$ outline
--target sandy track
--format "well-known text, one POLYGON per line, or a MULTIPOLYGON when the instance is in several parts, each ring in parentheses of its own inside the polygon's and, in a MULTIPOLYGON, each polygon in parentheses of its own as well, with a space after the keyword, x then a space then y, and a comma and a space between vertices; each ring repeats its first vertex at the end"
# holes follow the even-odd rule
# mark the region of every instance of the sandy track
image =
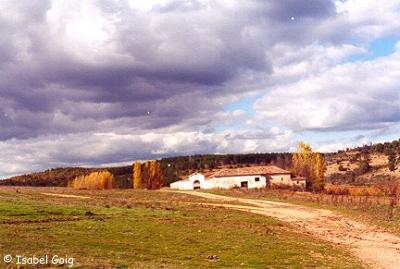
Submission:
POLYGON ((376 227, 363 224, 352 220, 341 215, 328 210, 311 208, 287 203, 273 202, 263 200, 253 199, 236 198, 193 191, 180 191, 178 192, 197 196, 217 201, 245 203, 252 206, 246 206, 230 204, 202 203, 206 206, 216 206, 234 209, 274 217, 297 226, 301 231, 333 243, 343 245, 349 248, 362 260, 373 268, 400 269, 400 238, 395 236, 376 227))
POLYGON ((91 198, 87 196, 73 195, 64 194, 52 193, 41 193, 42 195, 58 197, 64 198, 68 198, 85 199, 89 199, 91 198))

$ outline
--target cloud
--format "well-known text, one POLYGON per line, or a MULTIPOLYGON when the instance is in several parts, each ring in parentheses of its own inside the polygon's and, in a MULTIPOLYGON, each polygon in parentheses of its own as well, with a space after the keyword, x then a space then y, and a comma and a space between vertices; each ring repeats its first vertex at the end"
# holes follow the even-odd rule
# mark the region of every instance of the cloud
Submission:
POLYGON ((398 1, 386 0, 379 1, 379 2, 371 0, 349 0, 347 1, 337 0, 335 1, 338 14, 342 14, 342 19, 346 21, 348 28, 352 35, 354 35, 365 40, 369 40, 389 35, 397 35, 400 30, 400 23, 397 18, 400 11, 400 4, 398 1))
POLYGON ((125 161, 129 159, 185 154, 189 152, 228 152, 285 150, 297 131, 363 128, 376 128, 397 121, 396 95, 391 85, 397 83, 395 56, 382 62, 349 64, 343 64, 351 55, 365 53, 368 40, 398 32, 398 23, 393 21, 400 7, 392 1, 367 2, 382 15, 372 19, 369 5, 359 0, 338 1, 314 0, 259 1, 210 0, 86 1, 49 0, 45 1, 1 1, 0 6, 0 113, 0 141, 9 158, 0 160, 0 165, 6 174, 43 167, 84 163, 96 164, 125 161), (229 103, 248 95, 265 96, 255 104, 256 116, 241 110, 229 112, 223 110, 229 103), (82 152, 66 154, 69 148, 83 148, 82 152), (270 135, 270 128, 278 128, 283 134, 270 135), (365 114, 367 106, 378 111, 373 115, 365 114), (95 135, 100 133, 115 134, 117 138, 95 135), (38 151, 44 151, 33 161, 29 160, 38 151), (155 146, 145 146, 148 137, 155 146), (341 96, 343 102, 337 103, 337 96, 341 96), (22 153, 22 144, 28 153, 22 153), (369 78, 360 82, 362 76, 369 78), (380 74, 378 78, 369 74, 380 74))
POLYGON ((175 156, 214 152, 219 153, 242 153, 263 152, 268 150, 279 151, 287 151, 290 147, 292 132, 273 128, 268 130, 254 132, 240 131, 225 131, 221 133, 213 133, 189 131, 185 132, 151 132, 132 134, 106 133, 85 133, 65 135, 53 135, 21 140, 13 139, 0 142, 0 149, 3 153, 0 157, 0 169, 3 177, 19 174, 28 171, 37 171, 53 167, 59 167, 70 165, 98 166, 108 164, 129 164, 134 160, 141 160, 158 158, 168 156, 175 156))
POLYGON ((265 96, 255 104, 255 109, 260 119, 280 122, 287 127, 297 131, 310 130, 328 131, 333 130, 352 130, 381 128, 400 121, 400 93, 398 89, 400 82, 400 78, 398 73, 400 56, 400 50, 388 57, 368 61, 344 64, 332 67, 289 84, 277 87, 265 96))
POLYGON ((289 1, 286 6, 280 2, 246 1, 239 5, 233 1, 156 1, 144 4, 133 1, 106 2, 100 1, 36 1, 17 4, 2 2, 8 9, 0 15, 3 25, 2 33, 6 41, 1 47, 7 60, 2 63, 0 88, 2 92, 2 107, 5 107, 1 139, 37 137, 47 134, 57 134, 87 131, 110 131, 122 122, 140 129, 152 129, 188 123, 199 126, 206 122, 198 117, 204 114, 212 115, 220 110, 224 101, 235 95, 262 88, 272 72, 272 65, 267 53, 274 45, 283 41, 283 35, 300 40, 297 29, 302 28, 302 36, 314 30, 311 21, 320 21, 334 14, 334 4, 318 0, 313 0, 312 6, 308 1, 289 1), (152 121, 147 121, 145 116, 149 110, 152 114, 152 121), (298 17, 296 23, 291 22, 289 15, 298 17))

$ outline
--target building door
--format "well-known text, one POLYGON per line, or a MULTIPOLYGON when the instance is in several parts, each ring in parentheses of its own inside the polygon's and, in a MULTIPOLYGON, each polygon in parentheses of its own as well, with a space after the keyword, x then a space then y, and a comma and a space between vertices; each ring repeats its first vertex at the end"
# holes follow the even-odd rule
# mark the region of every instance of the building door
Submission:
POLYGON ((270 188, 271 186, 271 184, 270 179, 267 175, 265 179, 266 181, 266 188, 270 188))
POLYGON ((199 180, 195 180, 193 183, 193 189, 196 189, 194 190, 199 189, 200 189, 200 181, 199 180))
POLYGON ((246 188, 247 190, 248 186, 248 182, 247 181, 243 181, 242 183, 241 181, 241 188, 246 188))

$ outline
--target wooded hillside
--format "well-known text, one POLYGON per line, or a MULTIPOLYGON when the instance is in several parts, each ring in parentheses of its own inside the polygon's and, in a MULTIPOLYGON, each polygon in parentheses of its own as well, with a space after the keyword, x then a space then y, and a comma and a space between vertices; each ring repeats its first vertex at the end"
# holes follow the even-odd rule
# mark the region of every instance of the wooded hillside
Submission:
MULTIPOLYGON (((395 141, 362 146, 352 149, 351 148, 334 153, 328 153, 324 154, 325 160, 327 164, 327 170, 325 174, 326 182, 338 184, 343 183, 355 185, 375 184, 395 178, 400 178, 399 162, 400 148, 400 139, 395 141)), ((206 172, 211 172, 220 168, 229 168, 245 166, 273 164, 285 169, 292 169, 292 153, 256 153, 252 154, 215 154, 184 156, 164 158, 159 161, 164 180, 164 187, 175 181, 184 178, 191 173, 197 171, 206 172)), ((127 166, 95 168, 90 168, 72 167, 51 169, 41 172, 23 175, 14 177, 0 181, 0 185, 56 186, 67 186, 68 182, 76 177, 90 174, 92 172, 106 170, 113 174, 117 188, 132 188, 132 165, 127 166)))

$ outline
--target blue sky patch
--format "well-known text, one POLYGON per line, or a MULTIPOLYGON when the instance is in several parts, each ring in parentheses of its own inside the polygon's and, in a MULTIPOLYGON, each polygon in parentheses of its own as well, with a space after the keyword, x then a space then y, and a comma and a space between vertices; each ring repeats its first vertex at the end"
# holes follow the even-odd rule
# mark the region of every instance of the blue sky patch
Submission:
POLYGON ((255 113, 253 106, 256 101, 262 97, 261 93, 257 95, 251 96, 243 98, 226 106, 225 105, 225 110, 229 111, 242 110, 244 111, 250 115, 254 115, 255 113))
POLYGON ((393 37, 380 38, 375 40, 368 45, 368 52, 365 54, 359 54, 351 56, 349 59, 350 62, 365 61, 367 61, 386 56, 390 55, 395 52, 395 48, 396 44, 400 41, 400 37, 395 37, 391 36, 393 37))

